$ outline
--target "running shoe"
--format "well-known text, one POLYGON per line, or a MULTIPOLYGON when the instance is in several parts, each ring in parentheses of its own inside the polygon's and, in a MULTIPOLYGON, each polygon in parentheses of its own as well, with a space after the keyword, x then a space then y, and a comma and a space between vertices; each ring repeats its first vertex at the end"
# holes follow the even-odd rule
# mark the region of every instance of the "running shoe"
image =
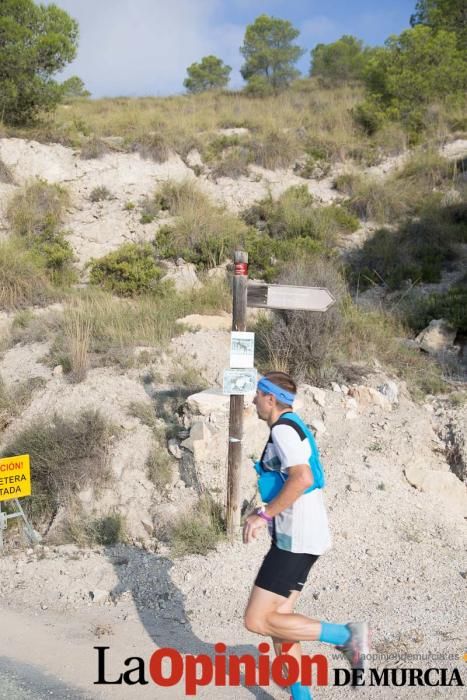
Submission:
POLYGON ((356 685, 363 685, 364 678, 367 668, 367 658, 369 651, 368 634, 368 623, 348 623, 347 626, 350 632, 350 637, 346 644, 341 646, 336 647, 345 657, 349 663, 352 669, 363 669, 363 674, 361 680, 357 680, 356 685))

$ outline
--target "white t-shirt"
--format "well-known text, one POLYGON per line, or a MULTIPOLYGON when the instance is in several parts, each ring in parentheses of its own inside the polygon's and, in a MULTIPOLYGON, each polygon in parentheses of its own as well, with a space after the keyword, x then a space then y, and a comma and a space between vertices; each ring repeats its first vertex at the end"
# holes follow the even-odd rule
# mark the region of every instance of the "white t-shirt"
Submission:
MULTIPOLYGON (((331 546, 331 539, 323 493, 323 489, 317 488, 301 496, 290 506, 274 518, 273 538, 278 548, 296 553, 308 553, 320 555, 327 551, 331 546)), ((279 471, 286 474, 289 467, 308 463, 312 451, 307 437, 290 425, 279 424, 272 427, 271 434, 262 456, 262 463, 264 468, 279 471)))

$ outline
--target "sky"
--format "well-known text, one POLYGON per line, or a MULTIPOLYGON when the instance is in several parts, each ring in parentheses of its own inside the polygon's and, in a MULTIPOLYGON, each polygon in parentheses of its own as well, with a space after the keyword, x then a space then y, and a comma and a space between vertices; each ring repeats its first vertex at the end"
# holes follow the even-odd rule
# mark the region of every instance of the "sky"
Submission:
POLYGON ((246 26, 262 13, 289 21, 301 32, 296 42, 307 51, 296 65, 303 74, 307 74, 310 66, 310 50, 319 43, 330 43, 345 34, 353 34, 369 45, 381 45, 389 35, 399 33, 409 26, 409 19, 414 9, 416 0, 317 0, 54 0, 54 4, 64 9, 79 22, 80 30, 79 50, 76 58, 58 78, 62 79, 78 74, 94 97, 164 95, 182 93, 187 67, 207 55, 214 54, 232 67, 230 87, 239 88, 244 84, 239 71, 243 61, 239 49, 243 42, 246 26))

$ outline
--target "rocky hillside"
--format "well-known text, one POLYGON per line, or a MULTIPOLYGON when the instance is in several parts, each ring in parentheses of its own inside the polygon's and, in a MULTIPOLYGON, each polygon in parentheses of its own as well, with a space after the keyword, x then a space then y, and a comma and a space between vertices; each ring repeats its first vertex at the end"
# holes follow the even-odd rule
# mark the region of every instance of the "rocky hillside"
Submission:
MULTIPOLYGON (((118 248, 123 242, 149 240, 167 219, 159 218, 149 226, 143 222, 137 204, 164 182, 194 180, 215 201, 236 213, 271 193, 274 199, 293 185, 305 185, 318 202, 326 203, 343 197, 332 184, 344 165, 336 165, 325 177, 301 178, 292 169, 270 171, 250 165, 249 176, 213 178, 203 166, 200 154, 194 150, 183 160, 174 153, 164 164, 141 158, 137 153, 106 153, 97 159, 82 159, 78 151, 56 144, 44 144, 12 138, 0 140, 0 158, 10 175, 9 182, 1 183, 0 224, 4 238, 10 236, 6 210, 15 192, 35 178, 66 187, 70 194, 65 223, 82 280, 86 281, 86 262, 118 248), (108 195, 104 200, 94 201, 91 195, 97 188, 104 188, 108 195)), ((75 413, 87 408, 99 409, 112 423, 123 427, 125 435, 114 449, 112 471, 119 476, 118 483, 98 497, 89 488, 79 496, 88 511, 97 506, 104 512, 115 507, 125 513, 131 536, 144 538, 153 533, 158 511, 170 510, 171 494, 163 498, 140 471, 150 451, 150 427, 136 415, 128 415, 129 407, 137 402, 154 408, 161 427, 164 423, 162 415, 157 416, 158 395, 174 387, 167 378, 176 367, 188 361, 199 375, 199 381, 219 391, 223 369, 228 363, 229 316, 217 319, 189 318, 188 324, 206 329, 186 333, 173 339, 168 353, 158 354, 157 348, 141 347, 133 351, 142 357, 139 367, 128 369, 122 377, 120 368, 107 367, 90 371, 84 382, 71 385, 62 374, 62 366, 47 366, 43 360, 50 348, 50 342, 16 343, 3 354, 0 373, 7 385, 41 378, 43 384, 30 403, 8 426, 3 437, 4 444, 38 415, 75 413), (162 382, 147 380, 156 375, 162 382), (206 348, 215 346, 214 354, 206 348)), ((225 456, 226 400, 209 392, 199 400, 189 398, 178 421, 183 440, 172 439, 168 447, 179 465, 172 478, 173 488, 190 493, 206 486, 221 493, 225 482, 225 456)), ((420 472, 420 467, 405 460, 407 479, 414 486, 444 493, 444 489, 437 488, 437 479, 420 472)), ((178 263, 167 270, 179 288, 199 285, 194 267, 178 263)), ((367 170, 373 177, 386 178, 410 156, 406 154, 385 161, 367 170)), ((459 507, 461 493, 457 478, 463 478, 462 467, 455 467, 451 473, 444 463, 433 468, 443 469, 449 482, 446 486, 459 507)), ((350 389, 340 403, 345 416, 351 422, 358 413, 359 386, 350 389)), ((457 160, 466 152, 467 141, 453 141, 444 147, 442 155, 457 160)), ((259 449, 264 431, 256 432, 253 410, 247 409, 253 453, 259 449)), ((346 247, 357 244, 372 228, 367 221, 362 229, 346 236, 346 247)), ((372 400, 383 412, 390 407, 385 396, 373 390, 372 400)), ((244 454, 245 482, 251 485, 244 495, 249 501, 254 493, 244 454)), ((14 312, 3 313, 4 332, 8 333, 14 312)), ((241 130, 225 129, 222 134, 229 137, 241 130)), ((449 429, 436 429, 448 440, 449 429)), ((39 309, 33 313, 48 314, 47 309, 39 309)), ((460 454, 458 447, 452 447, 451 454, 460 454)), ((364 388, 363 395, 369 397, 370 389, 364 388)), ((60 314, 59 305, 50 312, 60 314)), ((431 350, 426 339, 424 349, 431 350)))
MULTIPOLYGON (((143 624, 153 644, 161 645, 168 634, 186 651, 229 637, 236 646, 252 641, 241 626, 241 613, 254 570, 267 543, 263 541, 246 550, 239 544, 222 543, 208 555, 173 558, 174 523, 200 505, 199 495, 209 493, 215 502, 222 502, 226 483, 228 404, 220 389, 223 370, 229 365, 229 313, 180 316, 183 329, 162 348, 147 342, 131 347, 131 357, 122 358, 115 346, 78 381, 70 381, 55 337, 68 299, 52 304, 2 312, 2 448, 25 444, 43 434, 69 435, 64 420, 76 421, 70 444, 88 440, 88 433, 77 433, 80 416, 101 416, 106 445, 96 445, 84 459, 63 449, 61 459, 74 461, 78 476, 47 510, 31 512, 43 543, 25 552, 21 533, 10 525, 3 559, 4 581, 0 594, 6 606, 15 590, 14 605, 46 615, 65 614, 84 621, 90 610, 98 612, 90 638, 116 634, 115 643, 121 644, 125 621, 143 624), (88 522, 119 524, 123 530, 114 536, 89 532, 88 522), (81 471, 99 459, 95 480, 87 481, 81 471)), ((467 512, 467 411, 463 389, 414 401, 406 384, 374 360, 347 382, 328 382, 323 388, 302 383, 297 407, 316 433, 328 479, 327 497, 336 547, 324 558, 302 604, 305 613, 338 620, 353 616, 371 618, 377 652, 460 649, 466 570, 462 558, 467 512)), ((321 205, 345 198, 333 185, 344 166, 336 163, 325 176, 302 178, 291 169, 270 171, 253 165, 239 178, 213 177, 196 150, 183 159, 174 153, 162 164, 117 150, 88 161, 68 146, 0 138, 0 159, 10 176, 0 183, 0 230, 5 240, 11 237, 7 209, 15 193, 36 177, 66 187, 70 194, 64 222, 79 274, 77 289, 87 288, 87 262, 113 251, 126 242, 148 241, 171 217, 161 214, 150 225, 142 222, 139 203, 164 182, 194 180, 211 199, 236 214, 271 193, 274 199, 294 185, 304 185, 321 205), (95 188, 106 188, 106 197, 93 202, 95 188)), ((259 424, 249 396, 245 405, 245 430, 242 472, 242 499, 244 506, 255 503, 256 491, 251 461, 259 452, 268 432, 265 425, 259 424)), ((166 272, 181 290, 201 287, 195 267, 180 261, 167 263, 166 272)), ((357 231, 341 239, 341 251, 360 247, 377 225, 366 219, 357 231)), ((370 175, 383 179, 402 165, 405 155, 382 162, 370 175)), ((466 153, 467 141, 448 143, 442 154, 455 160, 466 153)), ((210 273, 225 278, 226 265, 210 273)), ((225 698, 250 696, 244 689, 225 698)), ((64 677, 79 684, 71 669, 64 677)), ((419 688, 411 696, 426 697, 419 688)))

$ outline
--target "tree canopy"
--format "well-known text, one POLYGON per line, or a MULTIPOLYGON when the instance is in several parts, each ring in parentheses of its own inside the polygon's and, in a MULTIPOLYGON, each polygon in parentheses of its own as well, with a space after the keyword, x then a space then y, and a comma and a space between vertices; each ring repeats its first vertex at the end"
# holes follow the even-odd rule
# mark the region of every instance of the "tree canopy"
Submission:
POLYGON ((231 71, 231 67, 224 64, 222 60, 213 55, 210 55, 202 58, 200 62, 191 64, 187 69, 188 77, 185 79, 183 84, 187 91, 193 93, 198 93, 213 89, 221 89, 226 87, 229 81, 231 71))
POLYGON ((416 5, 415 12, 410 19, 411 25, 415 26, 419 24, 425 25, 435 30, 441 29, 454 32, 458 39, 460 48, 467 49, 467 5, 465 0, 418 0, 416 5))
POLYGON ((402 32, 400 36, 392 36, 387 39, 384 48, 376 49, 369 62, 365 78, 371 99, 395 118, 400 118, 413 124, 423 119, 422 114, 430 103, 463 95, 467 86, 467 56, 458 46, 455 35, 451 32, 443 30, 435 31, 428 27, 420 25, 402 32))
POLYGON ((298 37, 299 32, 289 21, 268 16, 264 14, 256 18, 254 22, 247 26, 243 44, 240 51, 245 60, 241 70, 242 77, 248 82, 248 90, 259 93, 276 92, 288 86, 292 80, 300 74, 293 66, 303 53, 303 49, 292 42, 298 37))
POLYGON ((364 48, 362 40, 350 35, 344 35, 338 40, 329 44, 317 44, 311 52, 311 61, 310 76, 316 76, 331 84, 335 84, 362 79, 363 75, 371 50, 364 48))
POLYGON ((62 87, 53 79, 53 75, 61 70, 75 57, 78 38, 78 23, 63 10, 54 5, 37 5, 31 0, 1 0, 0 5, 0 120, 13 124, 23 124, 34 119, 41 110, 51 110, 60 101, 62 94, 62 87))
POLYGON ((68 98, 89 97, 91 93, 87 90, 83 81, 78 76, 74 75, 69 78, 62 83, 63 96, 68 98))

